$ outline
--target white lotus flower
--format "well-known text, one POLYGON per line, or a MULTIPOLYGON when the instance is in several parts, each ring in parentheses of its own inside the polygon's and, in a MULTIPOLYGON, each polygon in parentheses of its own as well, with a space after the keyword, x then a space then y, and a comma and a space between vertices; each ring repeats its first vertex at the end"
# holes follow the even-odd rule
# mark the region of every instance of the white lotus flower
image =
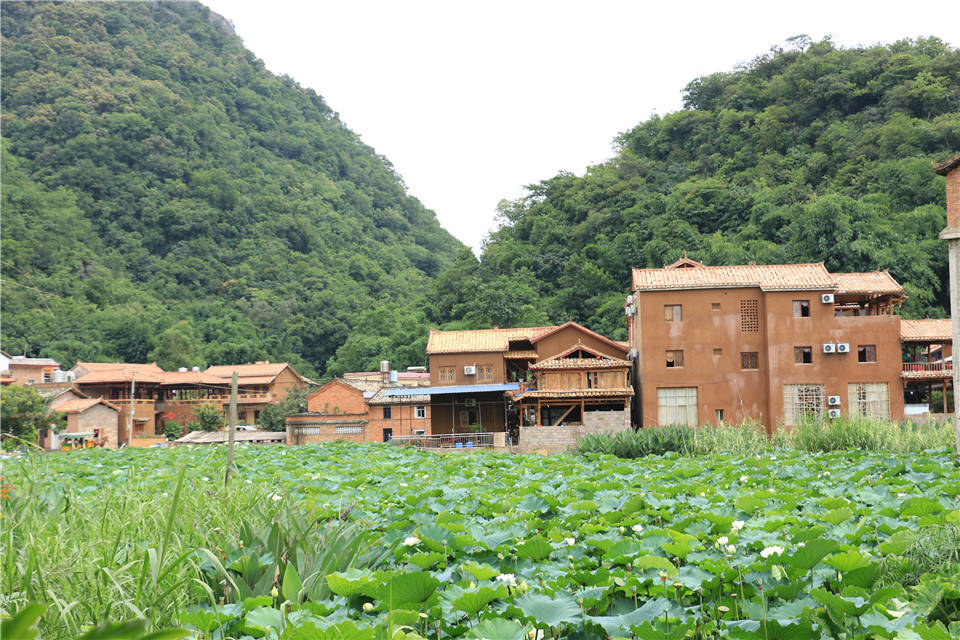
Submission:
POLYGON ((761 558, 767 558, 774 554, 780 556, 784 551, 784 547, 777 545, 773 545, 765 548, 760 552, 761 558))
POLYGON ((275 502, 281 501, 283 499, 281 495, 277 494, 271 494, 271 499, 275 502))
POLYGON ((635 533, 639 533, 643 530, 643 526, 642 525, 638 523, 639 524, 634 524, 631 528, 635 533))
POLYGON ((498 575, 497 580, 501 581, 511 586, 516 586, 516 582, 515 575, 511 573, 507 573, 498 575))
POLYGON ((746 475, 742 475, 739 479, 741 483, 745 483, 749 481, 750 477, 746 475))
POLYGON ((573 546, 577 543, 576 542, 575 538, 571 537, 566 537, 568 538, 564 538, 564 542, 566 542, 569 546, 573 546))
POLYGON ((421 539, 415 536, 411 536, 404 539, 403 544, 405 546, 413 546, 417 545, 421 543, 421 539))
POLYGON ((363 611, 368 613, 373 612, 374 608, 373 604, 368 602, 363 604, 363 611))
POLYGON ((717 539, 718 544, 723 545, 727 545, 729 542, 729 538, 726 536, 722 536, 717 539))
POLYGON ((733 522, 731 526, 733 531, 739 531, 745 526, 745 522, 741 520, 737 520, 733 522))
POLYGON ((728 555, 734 555, 736 552, 736 546, 731 544, 726 546, 725 550, 728 555))

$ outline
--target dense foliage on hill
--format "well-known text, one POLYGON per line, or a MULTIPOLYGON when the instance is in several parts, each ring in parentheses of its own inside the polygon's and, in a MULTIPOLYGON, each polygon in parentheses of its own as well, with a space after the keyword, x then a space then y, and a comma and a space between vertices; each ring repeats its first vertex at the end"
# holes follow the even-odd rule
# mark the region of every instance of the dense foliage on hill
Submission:
POLYGON ((696 79, 686 87, 684 110, 647 120, 617 138, 615 158, 589 169, 583 177, 564 173, 527 187, 527 196, 500 205, 502 226, 488 241, 478 270, 466 255, 435 283, 438 323, 476 311, 474 291, 485 292, 492 304, 484 319, 529 322, 574 319, 610 336, 624 338, 622 307, 631 267, 661 267, 685 255, 711 265, 823 261, 832 272, 889 269, 911 296, 902 313, 917 316, 942 316, 948 303, 946 247, 936 236, 945 225, 944 179, 932 173, 931 164, 960 152, 960 51, 934 38, 866 48, 840 49, 827 40, 813 43, 801 37, 737 69, 696 79), (500 311, 497 302, 509 297, 514 303, 500 311))
POLYGON ((2 6, 3 228, 3 348, 9 352, 56 357, 68 367, 76 360, 158 361, 161 366, 224 364, 265 358, 289 360, 306 375, 319 375, 360 321, 386 315, 399 304, 410 319, 411 335, 389 335, 397 351, 373 355, 402 359, 418 339, 425 345, 426 318, 406 309, 426 292, 431 278, 450 266, 460 245, 406 189, 389 162, 359 140, 317 93, 268 72, 220 17, 196 3, 60 3, 4 2, 2 6))

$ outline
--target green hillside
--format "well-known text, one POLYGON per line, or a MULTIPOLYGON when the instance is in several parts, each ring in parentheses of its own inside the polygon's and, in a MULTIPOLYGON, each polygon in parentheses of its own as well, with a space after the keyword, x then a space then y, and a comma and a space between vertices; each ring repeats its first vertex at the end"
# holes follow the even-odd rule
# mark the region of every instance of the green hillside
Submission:
POLYGON ((698 78, 686 86, 684 110, 647 120, 617 138, 615 158, 589 169, 583 177, 564 173, 527 187, 526 196, 500 205, 502 226, 487 243, 479 268, 466 257, 435 284, 437 323, 466 316, 480 322, 537 322, 573 319, 613 337, 625 338, 622 307, 631 267, 661 267, 685 255, 712 265, 822 261, 834 271, 888 269, 906 287, 910 299, 903 309, 905 316, 943 316, 948 303, 946 245, 936 237, 945 224, 944 179, 933 174, 930 164, 960 152, 960 51, 934 38, 866 48, 841 49, 826 40, 814 43, 800 37, 736 70, 698 78), (487 292, 493 304, 478 310, 473 291, 487 292), (494 303, 508 291, 518 303, 505 307, 494 303))
POLYGON ((225 20, 194 2, 6 2, 2 3, 2 208, 3 348, 9 352, 56 357, 68 367, 77 359, 158 360, 162 366, 221 364, 267 358, 290 360, 307 375, 321 375, 354 328, 380 316, 390 318, 364 330, 363 348, 330 363, 335 370, 387 356, 403 364, 421 364, 427 321, 411 304, 426 292, 432 278, 451 265, 461 244, 439 226, 433 213, 409 195, 390 163, 357 138, 320 96, 286 77, 272 75, 242 43, 225 20))

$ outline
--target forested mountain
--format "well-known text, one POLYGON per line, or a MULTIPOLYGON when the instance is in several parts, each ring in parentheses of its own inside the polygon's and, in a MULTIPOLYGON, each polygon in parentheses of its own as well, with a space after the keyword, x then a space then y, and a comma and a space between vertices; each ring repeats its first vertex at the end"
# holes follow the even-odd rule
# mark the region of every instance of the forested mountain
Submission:
POLYGON ((393 357, 400 364, 422 364, 427 321, 413 304, 427 292, 431 279, 453 263, 459 244, 407 190, 389 162, 359 140, 320 96, 266 70, 222 18, 196 2, 2 2, 2 345, 9 353, 50 356, 69 366, 76 360, 158 361, 164 367, 244 362, 265 358, 289 360, 307 376, 359 366, 357 358, 393 357), (335 352, 359 325, 363 354, 348 345, 338 361, 335 352))
POLYGON ((934 38, 842 50, 827 40, 813 43, 800 36, 734 71, 698 78, 685 87, 685 109, 649 119, 617 138, 615 158, 589 169, 583 177, 563 173, 528 187, 526 196, 500 205, 502 227, 488 240, 479 267, 467 254, 435 283, 436 323, 467 317, 509 325, 573 319, 611 337, 626 337, 622 309, 632 267, 661 267, 686 255, 711 265, 823 261, 831 272, 887 269, 906 287, 910 299, 901 311, 910 317, 943 316, 948 305, 946 243, 936 237, 945 224, 944 179, 932 173, 931 164, 960 153, 960 51, 934 38), (479 309, 476 301, 486 295, 488 305, 479 309))
POLYGON ((57 358, 67 366, 78 360, 158 361, 164 367, 234 363, 266 358, 288 360, 308 376, 324 376, 373 366, 383 357, 400 366, 422 364, 428 325, 450 328, 545 324, 573 319, 614 338, 626 337, 622 309, 631 267, 660 267, 683 255, 712 264, 824 261, 831 271, 887 269, 908 288, 907 316, 944 315, 946 304, 946 247, 936 236, 945 223, 943 180, 929 166, 960 151, 960 51, 934 38, 847 50, 801 37, 730 72, 698 78, 686 86, 684 110, 650 119, 617 137, 614 157, 579 176, 565 173, 529 186, 524 198, 500 203, 501 228, 489 237, 480 260, 436 224, 435 216, 410 195, 388 161, 358 139, 318 94, 268 72, 223 19, 196 2, 2 2, 2 39, 2 347, 9 352, 57 358))

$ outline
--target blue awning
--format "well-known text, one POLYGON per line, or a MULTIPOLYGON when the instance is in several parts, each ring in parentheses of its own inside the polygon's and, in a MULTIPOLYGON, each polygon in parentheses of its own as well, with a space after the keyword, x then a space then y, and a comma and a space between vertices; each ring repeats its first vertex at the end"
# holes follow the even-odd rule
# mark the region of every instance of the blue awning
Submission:
POLYGON ((386 390, 382 396, 389 397, 423 395, 473 394, 495 392, 514 391, 519 389, 519 385, 515 383, 507 384, 470 385, 460 386, 418 387, 386 390))

